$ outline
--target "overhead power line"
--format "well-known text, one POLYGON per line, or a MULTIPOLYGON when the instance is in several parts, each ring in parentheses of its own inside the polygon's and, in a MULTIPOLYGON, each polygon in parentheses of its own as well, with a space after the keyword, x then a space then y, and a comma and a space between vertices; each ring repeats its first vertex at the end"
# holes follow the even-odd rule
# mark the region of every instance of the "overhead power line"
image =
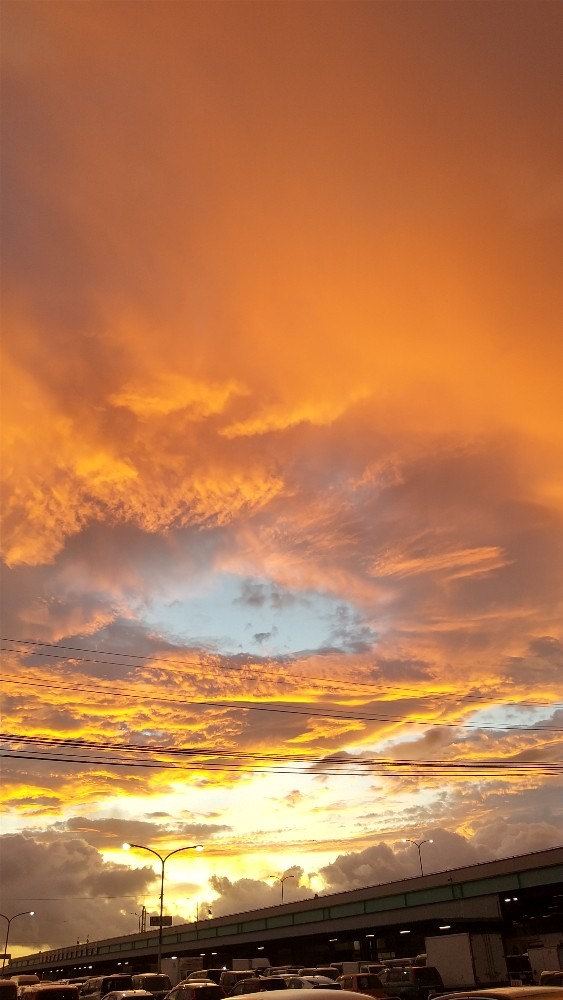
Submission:
MULTIPOLYGON (((365 722, 380 722, 395 723, 408 726, 420 726, 493 731, 540 732, 563 732, 563 728, 543 726, 517 725, 493 725, 476 723, 448 722, 422 718, 416 719, 405 719, 398 716, 379 714, 360 714, 348 712, 333 712, 291 708, 286 706, 262 705, 245 702, 233 702, 213 700, 200 700, 194 701, 183 699, 177 696, 165 697, 150 690, 151 701, 167 704, 213 708, 224 708, 232 710, 292 715, 305 717, 365 722)), ((121 691, 113 685, 109 688, 97 687, 73 683, 73 691, 89 694, 107 694, 111 699, 122 698, 142 701, 146 699, 147 692, 121 691)), ((67 685, 30 678, 18 678, 18 686, 25 686, 68 691, 67 685)), ((13 677, 0 674, 0 681, 13 681, 13 677)))
MULTIPOLYGON (((106 752, 118 751, 127 754, 138 754, 142 756, 159 753, 169 756, 204 759, 208 763, 210 759, 222 758, 216 765, 221 767, 224 760, 291 762, 301 761, 307 764, 328 764, 336 766, 343 764, 355 763, 359 765, 379 763, 402 765, 419 764, 424 767, 434 763, 458 764, 464 766, 475 762, 457 762, 449 760, 384 758, 375 756, 367 756, 354 758, 349 754, 344 753, 329 755, 298 755, 294 753, 240 751, 217 746, 204 748, 114 743, 107 741, 86 740, 78 738, 27 736, 11 733, 0 734, 0 738, 7 743, 46 747, 58 747, 80 751, 96 750, 106 752)), ((517 763, 534 765, 539 762, 522 760, 517 763)), ((559 745, 559 741, 553 741, 553 745, 559 745)), ((507 763, 505 757, 500 763, 507 763)))
MULTIPOLYGON (((128 665, 122 661, 138 661, 130 665, 143 667, 148 663, 188 666, 185 658, 162 657, 151 654, 126 653, 60 644, 27 639, 0 637, 0 642, 13 643, 25 646, 41 647, 34 650, 6 649, 2 651, 17 653, 21 655, 36 655, 61 660, 60 653, 46 653, 44 649, 63 650, 63 657, 75 661, 122 667, 128 665), (64 657, 65 652, 76 653, 92 653, 97 658, 73 657, 64 657), (101 656, 113 659, 98 659, 101 656)), ((417 697, 429 695, 437 695, 441 697, 454 697, 459 701, 483 700, 483 692, 460 695, 459 691, 445 692, 441 689, 424 688, 423 692, 414 685, 409 686, 376 682, 352 681, 341 682, 341 687, 348 692, 352 688, 366 688, 370 690, 408 692, 404 697, 417 697)), ((335 679, 310 675, 285 672, 283 676, 284 681, 290 680, 320 683, 338 689, 338 683, 335 679)), ((258 664, 245 662, 244 669, 255 668, 260 670, 260 677, 270 676, 280 679, 279 670, 268 669, 262 662, 258 664)), ((219 654, 214 654, 220 662, 221 669, 237 673, 241 673, 241 666, 229 663, 219 654)), ((518 704, 526 707, 551 706, 551 702, 535 702, 519 702, 518 704)), ((283 664, 287 669, 287 661, 284 657, 283 664)))
POLYGON ((185 770, 230 771, 257 773, 303 774, 304 768, 312 774, 354 776, 369 774, 414 774, 421 775, 454 773, 472 775, 483 775, 492 773, 525 774, 530 772, 553 776, 563 772, 563 763, 522 759, 432 760, 399 759, 371 757, 353 759, 349 756, 291 758, 283 754, 259 754, 223 751, 219 748, 212 748, 206 751, 165 747, 141 747, 58 739, 38 739, 8 734, 2 739, 18 747, 0 755, 7 758, 110 767, 129 767, 185 770), (47 747, 60 748, 61 752, 46 752, 47 747), (34 743, 39 744, 37 752, 30 748, 34 743), (147 759, 150 752, 152 759, 147 759))
MULTIPOLYGON (((510 776, 521 776, 531 772, 548 776, 555 776, 563 773, 563 764, 545 765, 535 762, 526 766, 519 764, 507 765, 488 763, 465 765, 453 764, 448 767, 444 764, 425 769, 412 767, 413 774, 428 777, 431 770, 441 774, 448 773, 458 773, 470 777, 482 777, 488 774, 502 772, 510 776)), ((188 765, 173 763, 139 761, 120 761, 92 758, 65 757, 56 755, 34 755, 11 752, 7 754, 1 753, 0 757, 57 763, 92 764, 101 767, 121 767, 186 771, 201 770, 203 766, 188 765)), ((236 771, 240 773, 303 774, 303 769, 282 767, 278 768, 264 767, 244 767, 228 765, 216 766, 205 765, 205 770, 236 771)), ((358 777, 359 771, 329 770, 318 768, 313 773, 326 776, 358 777)), ((369 768, 369 774, 392 774, 397 768, 397 764, 369 768)))

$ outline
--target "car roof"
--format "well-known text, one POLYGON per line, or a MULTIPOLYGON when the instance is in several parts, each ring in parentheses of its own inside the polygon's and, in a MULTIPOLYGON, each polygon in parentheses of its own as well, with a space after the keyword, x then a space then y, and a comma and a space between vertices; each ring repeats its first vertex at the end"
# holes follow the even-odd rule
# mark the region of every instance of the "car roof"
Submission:
POLYGON ((176 985, 188 986, 191 988, 200 988, 203 986, 216 986, 220 985, 213 980, 209 979, 193 979, 185 979, 176 985))
MULTIPOLYGON (((289 988, 282 990, 278 990, 268 991, 267 996, 268 1000, 304 1000, 308 996, 309 992, 311 996, 311 1000, 335 1000, 335 993, 334 989, 319 987, 311 987, 310 992, 308 988, 289 988)), ((365 994, 354 991, 346 990, 340 990, 338 993, 338 1000, 359 1000, 363 997, 367 1000, 373 1000, 373 998, 365 994)), ((245 994, 245 1000, 265 1000, 264 992, 253 993, 245 994)))
POLYGON ((331 977, 320 974, 312 974, 314 975, 300 977, 303 978, 313 980, 316 982, 324 982, 328 983, 332 982, 336 982, 336 980, 333 980, 331 977))
POLYGON ((115 990, 105 995, 104 1000, 108 997, 144 997, 153 996, 153 994, 148 991, 141 989, 126 989, 122 990, 115 990))
POLYGON ((220 989, 224 988, 212 980, 204 979, 202 980, 184 980, 178 983, 171 992, 180 986, 184 987, 188 987, 191 989, 200 989, 203 987, 215 987, 220 989))
POLYGON ((221 973, 225 971, 231 971, 226 969, 222 966, 218 966, 216 967, 208 967, 204 969, 198 970, 192 970, 186 978, 197 977, 195 976, 201 975, 205 977, 207 973, 212 972, 217 972, 221 973))
POLYGON ((561 987, 553 986, 524 986, 520 987, 504 987, 485 989, 477 989, 470 991, 466 991, 444 994, 440 995, 440 1000, 455 1000, 455 998, 472 998, 472 1000, 478 1000, 479 997, 496 998, 502 998, 502 1000, 522 1000, 522 998, 543 997, 562 997, 561 987))
POLYGON ((153 994, 148 991, 141 989, 126 989, 122 990, 111 991, 107 996, 112 996, 116 994, 120 996, 152 996, 153 994))
POLYGON ((75 983, 61 982, 47 982, 43 981, 43 982, 32 984, 26 984, 31 988, 45 990, 56 988, 57 989, 77 989, 79 984, 75 983))
POLYGON ((60 991, 71 991, 71 994, 78 995, 78 988, 77 984, 59 983, 52 982, 50 983, 46 983, 28 984, 24 986, 25 993, 39 991, 42 993, 57 990, 60 994, 60 991))
POLYGON ((335 982, 330 977, 320 974, 306 974, 300 975, 286 974, 283 978, 287 979, 291 978, 318 982, 320 981, 324 983, 335 982))
POLYGON ((229 970, 217 969, 208 969, 204 970, 197 970, 189 974, 184 981, 211 981, 215 982, 215 980, 211 980, 209 976, 209 972, 218 972, 222 973, 229 970))

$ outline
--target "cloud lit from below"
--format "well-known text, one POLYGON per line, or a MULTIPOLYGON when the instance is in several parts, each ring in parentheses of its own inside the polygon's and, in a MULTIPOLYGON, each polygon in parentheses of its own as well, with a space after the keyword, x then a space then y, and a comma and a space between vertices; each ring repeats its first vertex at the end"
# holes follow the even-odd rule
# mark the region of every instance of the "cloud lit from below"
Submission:
MULTIPOLYGON (((36 851, 51 878, 82 860, 90 896, 112 866, 136 894, 152 890, 142 873, 104 847, 106 832, 133 824, 123 837, 175 849, 188 829, 208 834, 202 869, 178 877, 221 911, 272 899, 269 871, 317 872, 325 887, 350 887, 383 872, 402 877, 411 861, 398 842, 427 829, 453 864, 554 844, 562 827, 560 787, 563 554, 561 259, 560 131, 552 127, 560 69, 558 5, 390 4, 152 4, 35 4, 24 1, 6 8, 3 68, 3 630, 5 829, 15 854, 36 851)), ((113 914, 108 928, 120 933, 127 914, 113 914)), ((96 904, 96 926, 103 927, 104 904, 96 904)))

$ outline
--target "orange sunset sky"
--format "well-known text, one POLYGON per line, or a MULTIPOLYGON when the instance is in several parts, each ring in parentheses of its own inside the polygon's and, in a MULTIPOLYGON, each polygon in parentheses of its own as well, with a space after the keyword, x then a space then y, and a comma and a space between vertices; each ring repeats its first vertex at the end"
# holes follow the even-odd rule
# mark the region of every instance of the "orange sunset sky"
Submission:
POLYGON ((287 900, 417 874, 417 854, 402 838, 424 838, 427 871, 555 846, 562 842, 563 622, 562 108, 563 4, 512 0, 254 0, 3 1, 2 8, 2 427, 3 441, 2 743, 1 912, 37 911, 12 925, 13 955, 136 930, 139 907, 157 913, 159 885, 148 854, 122 852, 123 840, 165 851, 200 842, 206 850, 176 858, 167 870, 167 911, 189 921, 204 904, 217 916, 279 901, 279 885, 269 876, 287 874, 287 900))

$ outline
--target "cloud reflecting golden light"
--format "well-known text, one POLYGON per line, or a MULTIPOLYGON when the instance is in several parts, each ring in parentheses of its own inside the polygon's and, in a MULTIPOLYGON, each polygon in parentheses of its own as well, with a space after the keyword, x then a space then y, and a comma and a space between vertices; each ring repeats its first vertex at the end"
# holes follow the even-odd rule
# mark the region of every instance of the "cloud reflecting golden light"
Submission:
MULTIPOLYGON (((5 21, 3 388, 4 730, 9 737, 5 802, 11 850, 43 851, 41 865, 57 871, 56 837, 69 837, 95 880, 103 857, 120 868, 112 838, 137 836, 173 848, 189 833, 208 840, 211 862, 202 870, 225 907, 272 899, 261 879, 286 864, 318 873, 325 887, 352 886, 363 872, 409 873, 400 838, 435 827, 442 857, 466 863, 518 845, 524 850, 551 845, 561 825, 560 776, 550 770, 560 757, 563 563, 563 463, 559 136, 552 119, 560 62, 558 5, 390 4, 156 4, 37 4, 24 1, 6 6, 5 21), (256 818, 255 803, 268 800, 271 811, 256 818)), ((147 877, 128 872, 137 890, 147 877)))

